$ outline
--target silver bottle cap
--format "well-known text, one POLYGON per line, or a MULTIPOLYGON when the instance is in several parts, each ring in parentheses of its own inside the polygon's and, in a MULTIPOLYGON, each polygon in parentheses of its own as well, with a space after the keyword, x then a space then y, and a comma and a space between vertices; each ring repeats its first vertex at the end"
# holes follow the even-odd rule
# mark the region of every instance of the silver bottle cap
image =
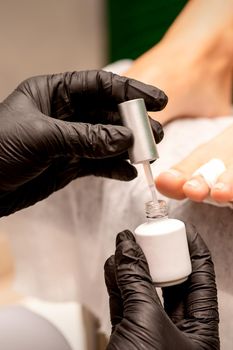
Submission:
POLYGON ((119 110, 122 120, 123 125, 127 127, 132 130, 134 141, 133 146, 128 150, 131 163, 135 164, 140 163, 146 161, 152 161, 159 158, 153 134, 149 120, 144 100, 142 99, 134 99, 122 103, 118 105, 119 110))

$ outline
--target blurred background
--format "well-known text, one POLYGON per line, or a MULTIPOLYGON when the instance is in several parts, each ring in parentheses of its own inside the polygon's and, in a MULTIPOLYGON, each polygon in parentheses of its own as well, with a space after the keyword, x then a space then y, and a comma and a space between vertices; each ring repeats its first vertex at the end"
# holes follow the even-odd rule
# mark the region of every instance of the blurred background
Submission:
POLYGON ((124 58, 136 58, 158 41, 186 2, 185 0, 168 0, 164 3, 156 0, 146 0, 143 3, 139 0, 132 1, 117 0, 19 0, 10 0, 6 1, 0 0, 0 34, 1 56, 0 75, 1 79, 0 90, 0 99, 6 97, 16 86, 19 82, 30 76, 68 71, 100 68, 113 61, 124 58))
POLYGON ((0 94, 1 98, 5 97, 19 82, 30 76, 34 75, 63 72, 64 71, 81 70, 89 68, 100 68, 106 60, 106 32, 105 5, 104 0, 19 0, 12 0, 6 1, 0 0, 0 32, 1 54, 0 77, 1 75, 0 94))

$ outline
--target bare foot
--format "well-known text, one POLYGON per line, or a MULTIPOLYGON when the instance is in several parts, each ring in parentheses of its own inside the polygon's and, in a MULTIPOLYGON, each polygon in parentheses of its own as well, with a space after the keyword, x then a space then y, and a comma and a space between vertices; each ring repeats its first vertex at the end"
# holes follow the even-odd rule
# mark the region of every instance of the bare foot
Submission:
MULTIPOLYGON (((164 111, 149 114, 163 124, 179 117, 194 117, 203 116, 208 117, 231 114, 231 97, 232 89, 231 64, 222 58, 220 49, 210 60, 203 56, 198 61, 196 57, 185 61, 185 65, 180 62, 171 63, 169 54, 161 53, 167 48, 157 46, 138 60, 126 74, 146 82, 157 86, 164 90, 169 97, 169 101, 167 106, 164 111), (161 60, 161 55, 166 58, 161 60), (175 70, 173 64, 175 64, 175 70)), ((210 194, 213 199, 220 202, 225 202, 233 200, 233 162, 232 158, 233 142, 233 125, 211 141, 199 147, 185 159, 180 163, 173 167, 172 171, 160 174, 156 181, 156 186, 160 192, 169 197, 177 199, 182 199, 187 197, 195 201, 202 201, 210 194), (193 172, 213 158, 219 158, 226 164, 227 170, 219 179, 219 181, 211 191, 202 177, 192 177, 193 172)))
MULTIPOLYGON (((201 63, 195 60, 183 63, 179 58, 179 62, 170 61, 171 54, 161 53, 165 48, 155 47, 153 54, 153 63, 151 62, 152 56, 146 56, 135 62, 132 67, 125 74, 134 78, 156 86, 163 90, 169 98, 166 108, 162 111, 154 113, 150 113, 151 117, 159 121, 163 124, 175 119, 185 117, 212 117, 222 115, 229 115, 231 108, 231 89, 232 85, 231 76, 231 66, 223 62, 218 62, 217 58, 210 61, 203 57, 201 63), (165 58, 161 61, 161 57, 166 57, 170 59, 167 63, 165 58), (144 68, 139 67, 143 64, 144 68)), ((174 53, 172 56, 179 56, 174 53)))
MULTIPOLYGON (((233 53, 233 0, 193 0, 188 2, 184 9, 172 25, 161 42, 135 61, 132 66, 125 74, 126 75, 156 86, 165 91, 169 99, 167 106, 163 111, 149 114, 163 124, 177 118, 188 117, 211 117, 231 114, 233 53)), ((195 201, 202 201, 209 195, 215 200, 221 202, 233 201, 233 125, 211 141, 199 147, 181 162, 173 167, 170 171, 160 174, 156 181, 156 185, 160 192, 169 197, 177 199, 189 198, 195 201), (192 177, 192 173, 202 165, 209 161, 213 158, 218 158, 225 163, 227 170, 218 178, 218 182, 211 190, 201 176, 192 177)))
POLYGON ((233 160, 232 156, 233 144, 233 125, 226 129, 210 141, 196 148, 190 155, 167 171, 160 174, 156 180, 156 186, 161 193, 169 197, 177 199, 189 198, 194 201, 201 202, 209 195, 216 201, 221 202, 228 202, 233 200, 233 160), (211 190, 202 176, 192 176, 193 173, 201 166, 213 158, 220 158, 225 163, 226 171, 219 177, 217 182, 211 190))
POLYGON ((189 2, 159 44, 154 47, 136 60, 130 69, 123 74, 161 88, 166 93, 169 99, 167 106, 162 112, 150 113, 150 115, 164 124, 176 118, 187 117, 210 117, 230 114, 232 94, 233 40, 233 4, 232 0, 207 0, 203 2, 202 0, 194 0, 189 2), (211 11, 208 10, 210 5, 211 11))

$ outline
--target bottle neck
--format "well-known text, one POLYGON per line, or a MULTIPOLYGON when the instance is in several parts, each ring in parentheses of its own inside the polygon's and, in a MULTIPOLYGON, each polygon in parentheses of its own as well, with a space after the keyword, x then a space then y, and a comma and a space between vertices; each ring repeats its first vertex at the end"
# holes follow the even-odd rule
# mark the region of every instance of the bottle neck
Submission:
POLYGON ((145 204, 145 208, 146 216, 149 220, 154 219, 168 218, 168 209, 166 201, 160 200, 158 202, 150 201, 146 203, 145 204))

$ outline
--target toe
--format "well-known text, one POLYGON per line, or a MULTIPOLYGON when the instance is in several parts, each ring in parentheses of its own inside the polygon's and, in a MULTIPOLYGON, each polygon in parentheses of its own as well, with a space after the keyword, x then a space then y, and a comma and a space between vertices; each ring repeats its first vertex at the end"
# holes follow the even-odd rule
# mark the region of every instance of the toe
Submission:
MULTIPOLYGON (((177 164, 171 169, 167 171, 160 174, 155 181, 157 189, 163 194, 168 197, 176 199, 183 199, 187 197, 183 187, 188 180, 192 178, 193 172, 201 166, 206 161, 205 154, 197 148, 196 150, 191 153, 188 157, 184 158, 181 162, 177 164)), ((193 192, 192 190, 187 192, 189 193, 193 192)))
POLYGON ((194 201, 201 202, 207 197, 210 191, 209 187, 203 178, 204 177, 198 176, 194 176, 196 177, 192 177, 191 179, 184 183, 183 187, 183 191, 186 197, 194 201))
POLYGON ((175 169, 170 169, 169 171, 163 172, 156 178, 155 183, 158 190, 164 195, 171 198, 177 199, 181 199, 185 198, 185 195, 183 191, 183 186, 187 179, 182 172, 179 171, 175 169))
POLYGON ((229 167, 228 167, 226 171, 220 176, 219 177, 217 182, 211 190, 211 197, 215 200, 219 202, 228 202, 233 200, 233 165, 229 167))

